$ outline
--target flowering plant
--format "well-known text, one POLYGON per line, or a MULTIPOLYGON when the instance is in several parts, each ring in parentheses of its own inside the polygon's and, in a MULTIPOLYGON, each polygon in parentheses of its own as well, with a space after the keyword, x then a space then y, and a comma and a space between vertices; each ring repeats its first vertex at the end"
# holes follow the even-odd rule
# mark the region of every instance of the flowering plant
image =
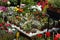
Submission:
POLYGON ((2 0, 2 2, 7 2, 9 0, 2 0))
POLYGON ((0 24, 0 28, 2 25, 3 24, 0 24))
POLYGON ((10 24, 6 24, 7 27, 12 26, 10 24))
POLYGON ((4 6, 8 6, 12 5, 12 6, 20 4, 20 1, 18 0, 13 0, 15 1, 11 0, 0 0, 0 5, 4 6))
POLYGON ((8 0, 0 0, 0 5, 4 6, 8 6, 7 5, 8 0))
POLYGON ((8 10, 8 8, 4 6, 0 6, 0 11, 3 11, 4 12, 8 10))
POLYGON ((35 40, 44 40, 43 34, 37 34, 37 39, 35 40))
POLYGON ((60 34, 56 34, 58 35, 55 35, 54 40, 60 40, 60 34))
POLYGON ((20 0, 16 0, 12 1, 14 0, 9 0, 12 6, 19 5, 17 4, 21 1, 20 0))
POLYGON ((47 32, 45 33, 47 40, 50 40, 51 33, 50 32, 47 32))

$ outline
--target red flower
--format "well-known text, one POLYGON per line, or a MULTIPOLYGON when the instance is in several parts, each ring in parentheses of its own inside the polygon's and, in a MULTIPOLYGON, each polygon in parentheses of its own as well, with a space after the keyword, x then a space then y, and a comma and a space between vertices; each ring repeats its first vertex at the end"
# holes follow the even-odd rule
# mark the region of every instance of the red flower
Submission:
POLYGON ((42 2, 42 8, 43 10, 45 6, 45 2, 42 2))
POLYGON ((36 36, 41 38, 43 35, 41 34, 36 34, 38 35, 36 36))
POLYGON ((10 24, 6 24, 7 27, 11 25, 10 24))
POLYGON ((50 35, 50 32, 46 32, 45 35, 46 33, 46 37, 50 37, 51 33, 50 35))
POLYGON ((58 40, 57 36, 56 38, 55 36, 54 40, 58 40))
POLYGON ((43 10, 46 4, 47 5, 48 4, 48 0, 46 0, 44 1, 38 2, 37 5, 40 6, 41 4, 43 10))
POLYGON ((0 24, 0 28, 2 25, 3 24, 0 24))

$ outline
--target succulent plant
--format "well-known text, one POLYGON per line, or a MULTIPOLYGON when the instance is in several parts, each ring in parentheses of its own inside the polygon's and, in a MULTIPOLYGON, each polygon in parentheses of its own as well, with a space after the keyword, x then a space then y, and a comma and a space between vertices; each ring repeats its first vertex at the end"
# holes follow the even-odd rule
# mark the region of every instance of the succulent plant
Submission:
POLYGON ((26 22, 22 25, 22 29, 26 31, 30 31, 32 29, 31 25, 32 27, 32 23, 30 22, 26 22))

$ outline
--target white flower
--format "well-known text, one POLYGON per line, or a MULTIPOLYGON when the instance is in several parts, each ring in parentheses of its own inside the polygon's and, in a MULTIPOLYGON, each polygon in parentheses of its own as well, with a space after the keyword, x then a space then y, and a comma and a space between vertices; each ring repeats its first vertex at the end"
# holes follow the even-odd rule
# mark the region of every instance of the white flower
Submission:
POLYGON ((9 6, 11 4, 9 0, 7 3, 9 6))
POLYGON ((41 11, 42 11, 41 4, 40 6, 36 5, 38 10, 41 11))
POLYGON ((31 6, 31 9, 36 8, 36 6, 31 6))
POLYGON ((24 4, 20 4, 20 8, 23 8, 27 5, 24 4))
POLYGON ((8 32, 13 32, 12 29, 11 30, 9 27, 8 32))

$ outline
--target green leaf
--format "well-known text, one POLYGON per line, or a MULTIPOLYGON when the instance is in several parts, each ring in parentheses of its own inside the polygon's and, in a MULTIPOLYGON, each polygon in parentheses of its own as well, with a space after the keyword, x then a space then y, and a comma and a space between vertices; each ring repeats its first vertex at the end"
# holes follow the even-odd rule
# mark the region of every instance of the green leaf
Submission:
POLYGON ((48 0, 49 3, 55 7, 60 8, 60 0, 48 0))
POLYGON ((2 23, 2 18, 0 18, 0 23, 2 23))

